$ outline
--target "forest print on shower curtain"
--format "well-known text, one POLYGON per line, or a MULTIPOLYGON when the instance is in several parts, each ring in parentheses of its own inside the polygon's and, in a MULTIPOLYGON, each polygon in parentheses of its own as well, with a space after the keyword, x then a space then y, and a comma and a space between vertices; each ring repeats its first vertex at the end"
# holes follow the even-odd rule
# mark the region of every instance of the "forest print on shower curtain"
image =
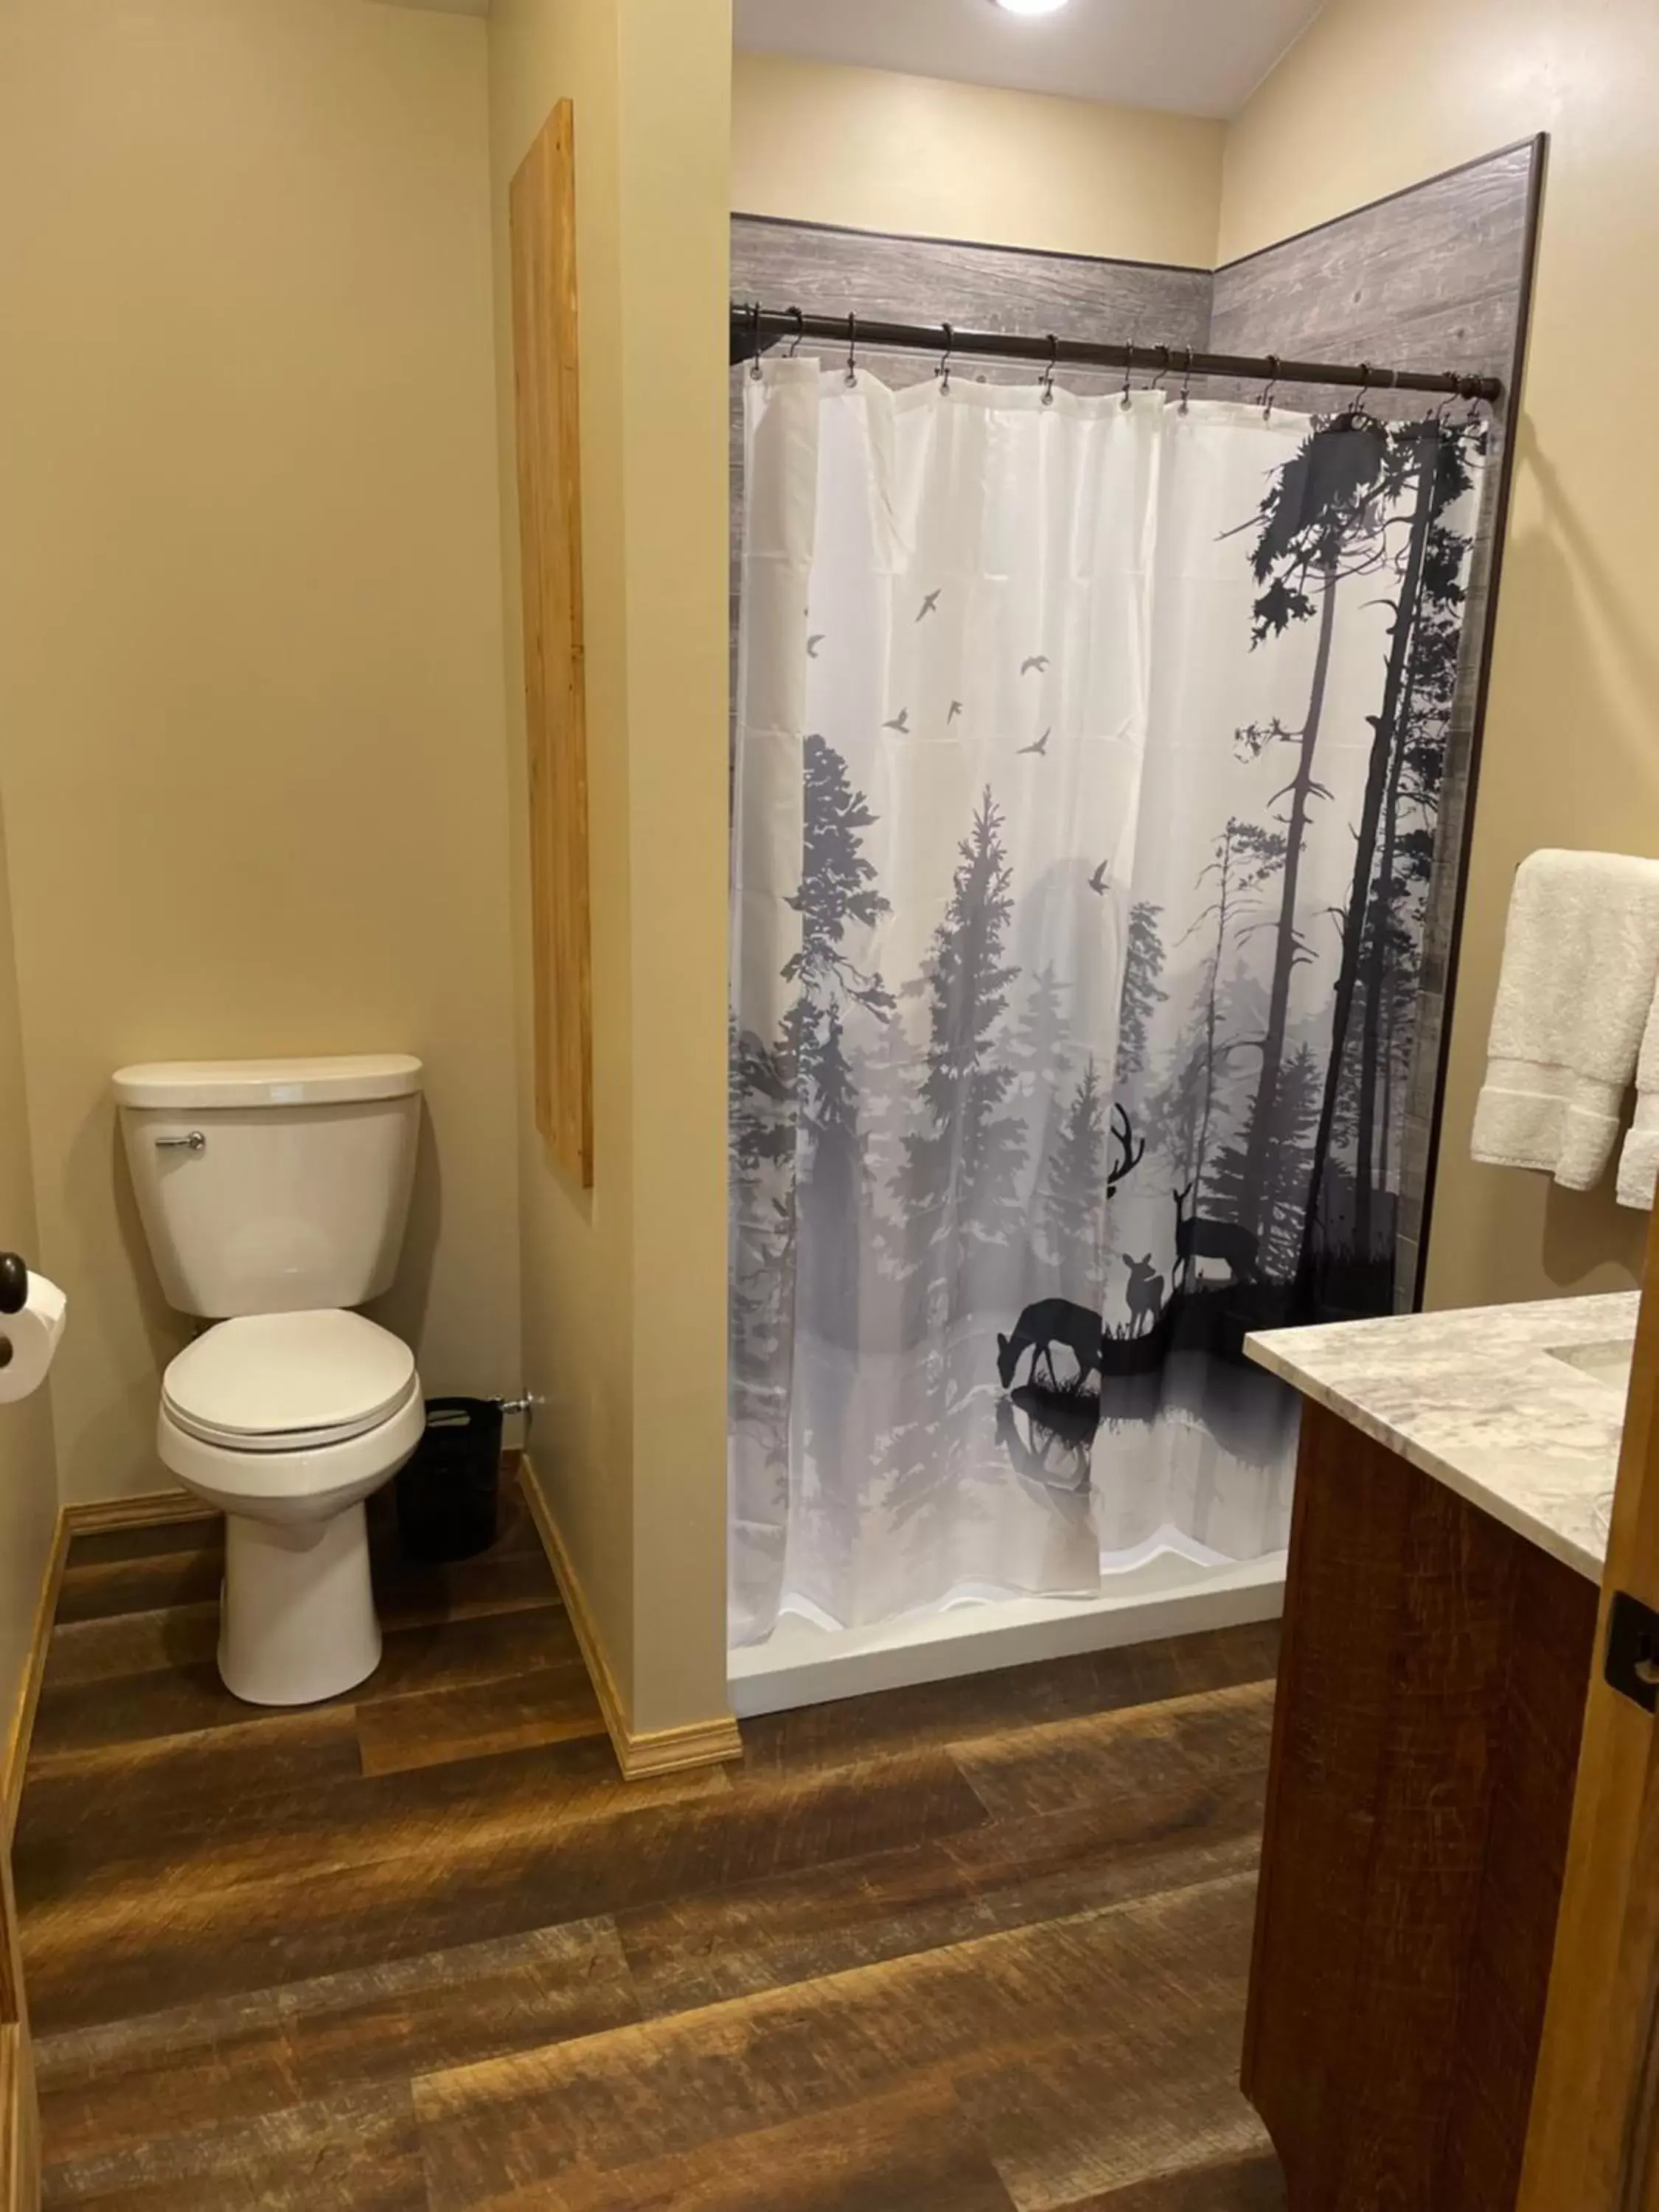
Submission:
POLYGON ((1170 1547, 1202 1562, 1259 1557, 1285 1543, 1295 1419, 1285 1395, 1239 1353, 1249 1328, 1389 1309, 1404 1100, 1415 1036, 1418 973, 1477 489, 1479 442, 1461 429, 1134 397, 1131 404, 957 380, 896 392, 801 360, 775 362, 748 390, 735 830, 731 1076, 732 1626, 737 1641, 765 1637, 784 1605, 833 1625, 869 1624, 965 1594, 1097 1594, 1103 1573, 1170 1547))

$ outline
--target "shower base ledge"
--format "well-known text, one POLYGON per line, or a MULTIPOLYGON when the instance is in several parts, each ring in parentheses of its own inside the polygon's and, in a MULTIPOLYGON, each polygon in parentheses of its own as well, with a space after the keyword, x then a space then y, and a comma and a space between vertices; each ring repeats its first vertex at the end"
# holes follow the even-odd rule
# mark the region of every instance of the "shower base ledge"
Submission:
POLYGON ((1114 1577, 1109 1593, 1090 1599, 1007 1598, 958 1602, 931 1613, 859 1630, 829 1630, 787 1613, 766 1643, 732 1650, 728 1660, 728 1695, 738 1719, 1076 1654, 1278 1618, 1283 1608, 1286 1556, 1282 1553, 1225 1567, 1206 1567, 1167 1552, 1114 1577))

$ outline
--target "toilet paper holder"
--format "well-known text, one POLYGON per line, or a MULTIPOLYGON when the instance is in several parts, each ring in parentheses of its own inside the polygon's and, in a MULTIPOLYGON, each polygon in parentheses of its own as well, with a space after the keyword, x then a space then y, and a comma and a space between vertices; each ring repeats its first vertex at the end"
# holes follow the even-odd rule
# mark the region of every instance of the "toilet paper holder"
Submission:
MULTIPOLYGON (((28 1292, 28 1270, 20 1255, 8 1251, 0 1254, 0 1315, 10 1315, 21 1310, 27 1302, 28 1292)), ((10 1364, 14 1353, 10 1340, 0 1333, 0 1369, 10 1364)))
POLYGON ((61 1291, 43 1274, 33 1273, 19 1254, 0 1250, 0 1404, 11 1404, 39 1389, 52 1364, 64 1322, 67 1301, 61 1291))

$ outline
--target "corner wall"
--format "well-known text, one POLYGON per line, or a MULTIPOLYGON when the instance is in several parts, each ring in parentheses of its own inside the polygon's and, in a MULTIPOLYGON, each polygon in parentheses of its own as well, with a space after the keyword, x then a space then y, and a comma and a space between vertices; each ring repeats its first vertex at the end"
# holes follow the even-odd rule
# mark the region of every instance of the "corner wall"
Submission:
MULTIPOLYGON (((0 1407, 0 1757, 5 1742, 26 1666, 33 1619, 53 1539, 58 1506, 53 1431, 48 1392, 0 1407)), ((0 817, 0 1249, 17 1251, 31 1264, 39 1261, 39 1244, 26 1109, 4 823, 0 817)))
POLYGON ((530 1442, 534 1466, 635 1731, 653 1733, 726 1714, 725 1474, 726 710, 725 445, 730 26, 726 0, 495 0, 489 23, 497 393, 519 1079, 525 1375, 538 1403, 530 1442), (532 1114, 525 745, 507 205, 509 179, 554 104, 574 101, 593 976, 595 1182, 591 1193, 574 1189, 544 1155, 532 1114))
POLYGON ((1210 269, 1216 258, 1224 125, 1206 119, 746 52, 733 55, 732 209, 739 213, 988 244, 1210 269))
POLYGON ((168 1481, 152 1450, 160 1370, 191 1327, 163 1305, 132 1206, 107 1085, 129 1060, 410 1048, 427 1061, 428 1114, 405 1262, 384 1317, 413 1340, 428 1391, 516 1387, 519 1303, 488 202, 486 33, 476 20, 329 0, 12 0, 0 13, 0 764, 10 838, 21 1027, 40 1210, 38 1258, 73 1302, 52 1386, 62 1495, 73 1502, 157 1488, 168 1481))
POLYGON ((1428 1272, 1429 1304, 1440 1307, 1623 1287, 1640 1277, 1645 1218, 1615 1206, 1610 1187, 1577 1197, 1535 1176, 1474 1165, 1468 1150, 1514 868, 1529 849, 1559 844, 1659 854, 1659 580, 1641 465, 1649 359, 1659 340, 1659 304, 1636 273, 1651 263, 1659 185, 1659 140, 1651 124, 1659 83, 1659 16, 1648 0, 1611 0, 1588 12, 1540 0, 1332 0, 1230 129, 1224 173, 1222 255, 1231 258, 1540 128, 1551 133, 1540 264, 1479 787, 1428 1272))

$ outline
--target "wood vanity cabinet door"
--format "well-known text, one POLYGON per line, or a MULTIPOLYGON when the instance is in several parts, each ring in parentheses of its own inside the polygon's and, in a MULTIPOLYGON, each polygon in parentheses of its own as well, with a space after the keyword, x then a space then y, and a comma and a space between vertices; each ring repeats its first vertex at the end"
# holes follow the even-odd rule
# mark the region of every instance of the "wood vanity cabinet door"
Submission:
POLYGON ((1578 1735, 1595 1621, 1595 1587, 1323 1408, 1304 1407, 1243 2080, 1281 2156, 1292 2212, 1514 2212, 1570 1827, 1578 1735))
MULTIPOLYGON (((1588 1696, 1570 1848, 1520 2200, 1521 2212, 1659 2212, 1659 1742, 1653 1714, 1607 1684, 1598 1662, 1588 1696)), ((1654 1214, 1601 1601, 1597 1656, 1604 1650, 1612 1597, 1621 1589, 1659 1611, 1659 1209, 1654 1214)))

